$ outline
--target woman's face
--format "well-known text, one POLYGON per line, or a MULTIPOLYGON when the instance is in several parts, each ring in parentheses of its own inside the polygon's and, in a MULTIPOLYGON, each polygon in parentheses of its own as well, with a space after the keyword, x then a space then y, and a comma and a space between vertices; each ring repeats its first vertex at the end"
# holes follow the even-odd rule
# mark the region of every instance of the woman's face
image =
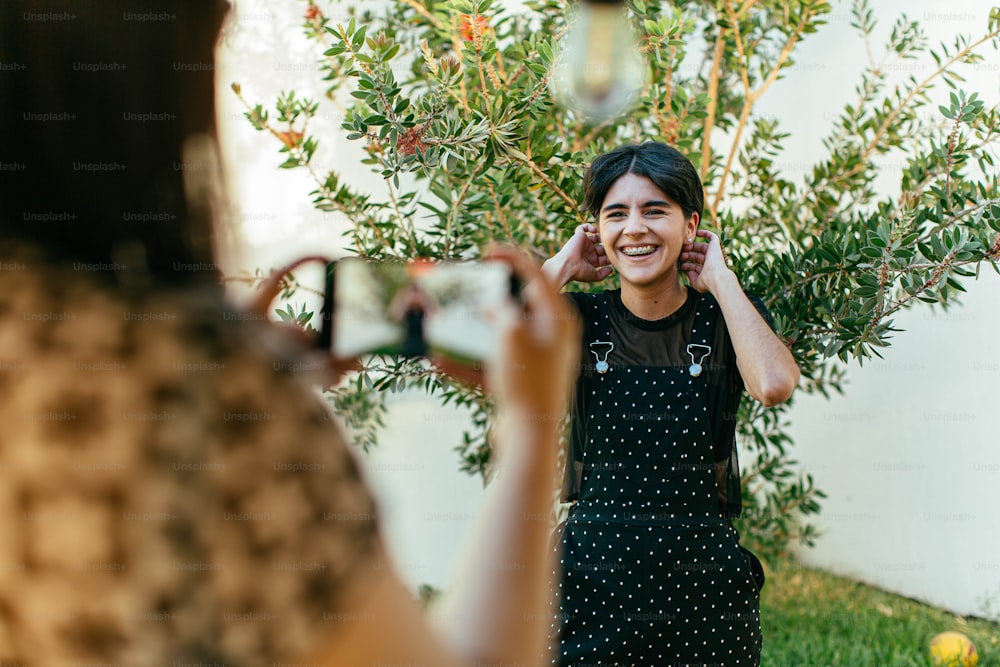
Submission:
POLYGON ((698 213, 686 218, 679 204, 656 186, 647 177, 628 173, 617 180, 608 191, 598 215, 598 223, 600 239, 611 264, 619 274, 623 288, 665 286, 678 281, 678 260, 685 241, 693 237, 698 225, 698 213))

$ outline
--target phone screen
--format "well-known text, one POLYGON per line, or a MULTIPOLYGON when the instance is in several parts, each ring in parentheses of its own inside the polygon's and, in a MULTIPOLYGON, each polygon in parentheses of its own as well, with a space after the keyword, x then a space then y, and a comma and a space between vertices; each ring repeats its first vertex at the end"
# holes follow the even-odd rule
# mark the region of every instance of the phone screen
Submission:
POLYGON ((472 362, 494 358, 499 344, 498 320, 502 309, 509 306, 518 289, 509 266, 501 262, 377 262, 356 258, 346 258, 329 264, 319 344, 331 350, 334 356, 346 358, 368 353, 378 353, 420 356, 432 353, 472 362))

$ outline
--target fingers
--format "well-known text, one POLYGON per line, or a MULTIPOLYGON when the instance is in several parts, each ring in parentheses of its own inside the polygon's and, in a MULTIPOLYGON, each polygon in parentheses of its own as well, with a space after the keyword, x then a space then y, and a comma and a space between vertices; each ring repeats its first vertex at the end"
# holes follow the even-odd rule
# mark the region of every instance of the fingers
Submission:
POLYGON ((306 256, 297 259, 281 268, 274 271, 264 280, 256 293, 246 306, 247 311, 256 314, 266 317, 269 306, 281 292, 283 283, 286 275, 301 265, 308 262, 319 262, 328 263, 330 259, 320 256, 306 256))
POLYGON ((686 244, 679 258, 683 262, 695 262, 702 263, 706 260, 709 244, 700 243, 690 244, 691 245, 686 244))
POLYGON ((468 385, 482 388, 486 387, 485 375, 481 365, 472 366, 455 361, 445 356, 435 355, 429 359, 435 366, 450 376, 468 385))
POLYGON ((600 237, 598 227, 591 223, 585 223, 577 226, 575 233, 582 234, 597 248, 603 253, 603 247, 600 246, 600 237))
POLYGON ((325 365, 325 381, 323 385, 325 389, 330 389, 336 386, 341 380, 344 375, 350 372, 357 372, 365 369, 359 358, 350 358, 346 359, 327 356, 321 360, 325 365))
POLYGON ((522 293, 528 307, 542 305, 553 306, 562 304, 555 289, 541 270, 529 256, 512 246, 497 245, 490 248, 485 255, 489 258, 504 261, 510 264, 515 275, 526 285, 539 280, 546 287, 542 289, 535 289, 522 293))

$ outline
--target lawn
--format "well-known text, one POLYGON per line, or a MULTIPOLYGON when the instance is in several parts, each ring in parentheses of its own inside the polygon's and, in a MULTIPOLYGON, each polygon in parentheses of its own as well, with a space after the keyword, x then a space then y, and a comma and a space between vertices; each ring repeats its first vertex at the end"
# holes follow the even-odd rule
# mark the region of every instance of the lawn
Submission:
POLYGON ((949 630, 961 632, 972 640, 979 653, 979 667, 1000 667, 1000 624, 980 619, 960 617, 948 612, 847 579, 807 568, 791 560, 776 561, 767 571, 768 578, 762 594, 761 611, 764 640, 761 667, 926 667, 933 664, 929 658, 929 642, 937 633, 949 630))

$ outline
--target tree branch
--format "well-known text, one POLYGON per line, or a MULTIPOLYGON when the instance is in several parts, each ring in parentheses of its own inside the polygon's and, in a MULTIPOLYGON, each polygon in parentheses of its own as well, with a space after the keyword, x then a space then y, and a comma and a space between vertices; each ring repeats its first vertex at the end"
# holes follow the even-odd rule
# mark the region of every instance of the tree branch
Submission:
MULTIPOLYGON (((719 81, 725 44, 724 33, 721 29, 715 44, 712 61, 712 66, 709 75, 707 94, 709 98, 709 102, 703 127, 702 138, 702 149, 700 169, 700 177, 703 183, 707 176, 711 158, 711 147, 710 140, 714 129, 718 103, 718 93, 719 81)), ((717 217, 713 207, 711 211, 713 224, 717 217)))
MULTIPOLYGON (((798 41, 804 28, 808 23, 811 17, 812 11, 808 10, 803 13, 802 20, 798 28, 790 35, 776 61, 765 80, 757 90, 750 92, 744 103, 736 133, 712 206, 713 211, 717 210, 725 191, 726 182, 731 171, 732 163, 740 146, 740 140, 753 106, 756 102, 774 82, 798 41)), ((734 26, 737 36, 737 43, 740 44, 738 28, 734 26)), ((741 63, 741 78, 746 70, 741 63)))
POLYGON ((895 120, 917 95, 926 88, 938 77, 980 45, 998 36, 999 32, 995 31, 986 35, 979 40, 967 46, 942 65, 933 73, 915 87, 900 104, 896 105, 887 116, 876 132, 872 140, 859 156, 859 162, 855 167, 844 174, 842 178, 848 178, 864 168, 871 154, 878 146, 883 136, 892 126, 895 120))

